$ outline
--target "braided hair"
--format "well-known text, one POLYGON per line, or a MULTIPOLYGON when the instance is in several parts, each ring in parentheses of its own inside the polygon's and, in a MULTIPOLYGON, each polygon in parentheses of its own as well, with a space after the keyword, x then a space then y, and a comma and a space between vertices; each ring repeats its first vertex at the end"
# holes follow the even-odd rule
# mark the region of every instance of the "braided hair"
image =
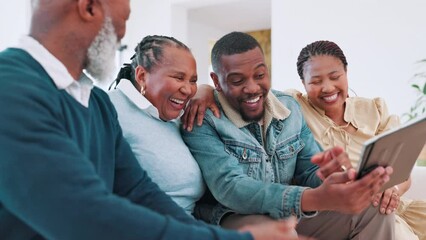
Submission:
POLYGON ((317 41, 310 44, 303 48, 300 53, 297 60, 297 69, 300 79, 304 80, 303 71, 304 65, 311 57, 324 55, 333 56, 341 60, 342 64, 343 62, 344 69, 346 72, 348 63, 344 54, 340 47, 336 43, 329 41, 323 40, 321 41, 317 41))
POLYGON ((110 87, 114 84, 117 86, 122 78, 130 80, 135 87, 138 85, 135 79, 135 70, 137 66, 142 66, 148 73, 159 64, 162 60, 164 47, 171 46, 183 49, 190 51, 188 47, 184 44, 178 40, 172 37, 167 36, 155 35, 150 35, 143 38, 141 42, 137 45, 135 49, 135 53, 130 59, 132 63, 125 63, 121 68, 114 82, 110 87))

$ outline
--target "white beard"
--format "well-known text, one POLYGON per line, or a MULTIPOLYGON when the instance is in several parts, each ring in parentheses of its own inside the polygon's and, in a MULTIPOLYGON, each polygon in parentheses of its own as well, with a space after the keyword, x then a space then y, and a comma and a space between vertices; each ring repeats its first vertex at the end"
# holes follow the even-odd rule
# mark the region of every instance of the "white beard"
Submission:
POLYGON ((88 63, 86 67, 86 71, 92 76, 97 83, 101 85, 108 82, 111 79, 107 79, 114 73, 116 67, 115 60, 115 56, 118 43, 117 37, 111 18, 106 17, 102 28, 91 44, 88 50, 87 55, 88 63))

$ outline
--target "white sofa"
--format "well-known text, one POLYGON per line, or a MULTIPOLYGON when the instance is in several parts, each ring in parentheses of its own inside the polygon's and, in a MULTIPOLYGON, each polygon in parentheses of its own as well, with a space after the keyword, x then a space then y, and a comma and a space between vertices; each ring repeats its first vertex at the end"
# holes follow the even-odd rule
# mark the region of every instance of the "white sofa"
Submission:
POLYGON ((403 195, 406 197, 412 199, 421 199, 426 200, 426 187, 425 189, 426 181, 426 166, 421 167, 419 166, 415 166, 411 174, 412 183, 410 189, 403 195))

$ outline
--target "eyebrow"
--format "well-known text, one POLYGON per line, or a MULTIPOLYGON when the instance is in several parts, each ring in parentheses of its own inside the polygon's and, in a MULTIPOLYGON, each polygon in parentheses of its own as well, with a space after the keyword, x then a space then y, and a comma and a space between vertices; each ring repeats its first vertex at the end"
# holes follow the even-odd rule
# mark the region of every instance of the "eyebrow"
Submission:
MULTIPOLYGON (((180 75, 189 76, 189 75, 182 71, 178 70, 171 69, 173 70, 170 70, 169 74, 173 75, 176 74, 180 75)), ((191 75, 190 74, 190 78, 197 78, 198 80, 198 76, 196 72, 195 74, 191 75)))
MULTIPOLYGON (((325 75, 329 75, 341 72, 338 70, 334 70, 330 72, 325 74, 325 75)), ((311 76, 311 78, 318 78, 322 76, 320 75, 315 75, 311 76)))
MULTIPOLYGON (((244 75, 243 73, 237 72, 232 72, 228 74, 227 77, 236 76, 244 75)), ((266 65, 265 63, 261 63, 257 65, 254 69, 257 70, 258 68, 265 67, 266 69, 266 65)))

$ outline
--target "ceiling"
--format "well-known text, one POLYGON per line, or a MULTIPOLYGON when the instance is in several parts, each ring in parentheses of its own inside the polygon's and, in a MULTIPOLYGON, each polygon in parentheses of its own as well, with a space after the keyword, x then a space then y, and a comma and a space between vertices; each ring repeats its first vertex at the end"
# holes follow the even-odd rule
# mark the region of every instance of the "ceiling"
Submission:
POLYGON ((194 21, 212 26, 212 27, 226 31, 232 31, 236 30, 241 31, 250 31, 264 29, 271 29, 271 0, 175 0, 174 5, 187 8, 188 14, 188 18, 190 21, 194 21))

